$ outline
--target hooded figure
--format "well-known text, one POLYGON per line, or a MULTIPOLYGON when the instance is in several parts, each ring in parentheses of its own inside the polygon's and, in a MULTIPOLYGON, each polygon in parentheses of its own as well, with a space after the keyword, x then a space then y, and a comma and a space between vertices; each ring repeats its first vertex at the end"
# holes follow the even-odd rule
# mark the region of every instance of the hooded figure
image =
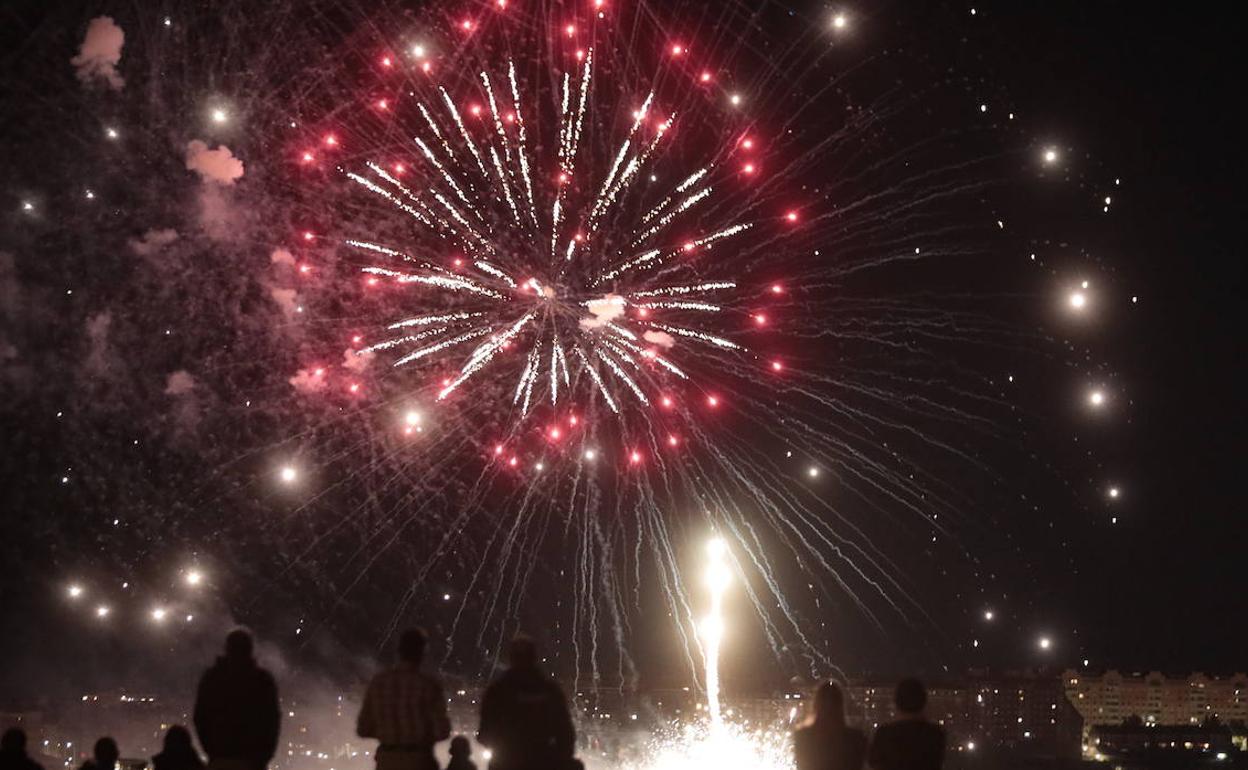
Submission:
POLYGON ((483 697, 478 741, 491 750, 490 770, 558 770, 574 766, 575 732, 565 696, 558 684, 539 668, 535 642, 521 635, 513 640, 509 649, 510 668, 489 685, 483 697))
POLYGON ((253 656, 253 641, 249 631, 238 629, 227 635, 225 653, 204 674, 199 684, 194 710, 193 722, 201 744, 208 756, 210 770, 263 770, 276 753, 280 724, 280 709, 275 682, 271 674, 258 666, 253 656))
POLYGON ((180 725, 174 725, 166 732, 162 752, 152 757, 152 770, 203 770, 204 764, 193 746, 190 732, 184 727, 180 725))

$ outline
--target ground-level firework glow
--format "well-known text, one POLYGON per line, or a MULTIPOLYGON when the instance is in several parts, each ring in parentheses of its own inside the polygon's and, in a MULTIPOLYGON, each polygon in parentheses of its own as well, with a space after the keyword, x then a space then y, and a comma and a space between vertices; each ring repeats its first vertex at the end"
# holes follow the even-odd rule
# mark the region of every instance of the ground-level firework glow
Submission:
POLYGON ((648 758, 636 764, 624 764, 620 770, 785 770, 792 767, 792 755, 788 732, 774 725, 757 726, 736 720, 723 712, 720 673, 720 657, 728 629, 724 615, 724 599, 731 582, 730 556, 726 542, 717 536, 706 545, 705 587, 708 600, 708 612, 701 625, 706 707, 695 721, 687 721, 658 735, 647 749, 648 758))

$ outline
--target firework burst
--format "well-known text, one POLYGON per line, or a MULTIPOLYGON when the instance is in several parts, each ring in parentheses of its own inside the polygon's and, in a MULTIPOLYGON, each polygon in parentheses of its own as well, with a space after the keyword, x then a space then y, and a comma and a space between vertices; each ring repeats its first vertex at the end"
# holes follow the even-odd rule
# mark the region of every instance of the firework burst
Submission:
MULTIPOLYGON (((567 590, 555 601, 560 651, 600 679, 603 636, 611 635, 618 681, 635 676, 627 651, 631 618, 657 603, 671 616, 691 670, 699 668, 695 612, 681 576, 687 541, 715 529, 731 542, 742 584, 774 652, 801 667, 826 669, 834 660, 803 619, 831 597, 844 598, 879 626, 878 599, 899 616, 914 609, 897 571, 850 508, 913 515, 937 534, 936 515, 954 508, 952 487, 910 465, 887 441, 975 463, 928 428, 986 426, 981 396, 905 372, 928 366, 973 329, 985 340, 999 331, 973 314, 839 292, 859 273, 955 254, 965 247, 937 216, 943 203, 979 188, 961 163, 913 173, 913 144, 864 163, 858 145, 875 125, 854 119, 804 148, 793 139, 809 100, 787 118, 760 92, 764 116, 745 108, 741 91, 721 86, 729 61, 724 48, 701 50, 617 9, 574 19, 509 7, 419 25, 420 35, 372 38, 353 47, 365 80, 345 103, 328 103, 286 154, 306 181, 304 240, 319 283, 308 289, 310 316, 326 332, 325 351, 351 340, 341 372, 309 362, 295 382, 338 403, 328 382, 339 382, 357 408, 346 413, 420 441, 383 440, 385 479, 348 470, 400 525, 381 525, 362 545, 419 553, 417 569, 391 616, 391 631, 424 599, 432 575, 466 570, 450 635, 488 651, 524 620, 531 586, 553 580, 567 590), (886 367, 827 366, 832 348, 870 350, 865 361, 907 347, 910 361, 886 367), (399 535, 418 510, 448 535, 411 542, 399 535), (836 168, 845 174, 838 205, 818 177, 836 168), (853 504, 823 500, 824 478, 853 504), (640 31, 623 44, 618 29, 632 24, 640 31)), ((350 591, 376 568, 371 558, 347 584, 350 591)))

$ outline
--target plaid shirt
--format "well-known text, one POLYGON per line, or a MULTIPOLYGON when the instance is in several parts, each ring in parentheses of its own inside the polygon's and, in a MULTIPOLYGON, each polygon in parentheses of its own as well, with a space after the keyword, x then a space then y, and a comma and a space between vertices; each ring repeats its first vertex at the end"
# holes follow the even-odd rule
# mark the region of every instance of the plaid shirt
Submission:
POLYGON ((446 701, 438 680, 421 672, 417 666, 405 662, 376 674, 368 686, 357 724, 357 733, 362 737, 378 739, 381 745, 407 748, 428 747, 449 737, 450 727, 446 701))

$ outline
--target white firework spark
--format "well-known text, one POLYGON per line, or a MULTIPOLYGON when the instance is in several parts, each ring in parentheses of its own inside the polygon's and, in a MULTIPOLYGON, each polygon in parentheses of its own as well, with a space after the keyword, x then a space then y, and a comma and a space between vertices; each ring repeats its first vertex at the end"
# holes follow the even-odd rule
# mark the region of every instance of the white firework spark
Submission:
MULTIPOLYGON (((709 164, 687 174, 654 205, 622 207, 621 202, 639 197, 644 172, 661 153, 676 116, 651 125, 658 98, 651 91, 636 111, 603 179, 587 184, 598 192, 586 200, 572 194, 567 183, 584 164, 582 138, 595 82, 592 49, 581 66, 561 77, 556 174, 534 177, 523 87, 510 60, 501 79, 484 70, 477 74, 487 107, 460 105, 440 86, 441 110, 421 102, 413 144, 426 166, 421 185, 408 186, 386 171, 377 159, 364 163, 369 175, 349 172, 348 177, 374 195, 408 213, 419 227, 450 241, 464 254, 489 254, 467 261, 476 274, 461 274, 409 256, 400 246, 349 239, 346 245, 402 263, 369 265, 361 269, 371 275, 489 301, 456 313, 430 312, 388 325, 389 329, 438 325, 436 329, 368 345, 367 352, 413 347, 394 361, 397 366, 451 353, 462 342, 486 336, 439 393, 442 400, 496 362, 498 355, 518 343, 527 349, 511 400, 527 415, 535 395, 554 404, 573 396, 582 371, 614 413, 621 409, 620 386, 647 407, 667 375, 688 379, 683 367, 635 344, 647 330, 659 330, 735 352, 743 347, 718 333, 688 325, 651 324, 643 318, 653 311, 719 314, 725 305, 683 297, 736 289, 735 281, 666 284, 655 275, 667 259, 749 230, 751 222, 729 222, 690 241, 676 241, 672 227, 715 198, 710 184, 690 192, 714 170, 709 164), (628 275, 632 288, 603 306, 600 288, 628 275), (464 115, 489 116, 485 127, 469 126, 464 115), (614 218, 637 210, 636 222, 620 224, 614 218), (570 372, 564 347, 575 350, 576 369, 570 372), (429 345, 425 340, 444 334, 452 335, 429 345), (509 89, 495 90, 495 80, 507 82, 509 89), (634 353, 657 366, 642 367, 634 353), (608 220, 613 222, 610 235, 601 228, 608 220)), ((446 306, 446 300, 424 295, 416 303, 432 312, 446 306)))

